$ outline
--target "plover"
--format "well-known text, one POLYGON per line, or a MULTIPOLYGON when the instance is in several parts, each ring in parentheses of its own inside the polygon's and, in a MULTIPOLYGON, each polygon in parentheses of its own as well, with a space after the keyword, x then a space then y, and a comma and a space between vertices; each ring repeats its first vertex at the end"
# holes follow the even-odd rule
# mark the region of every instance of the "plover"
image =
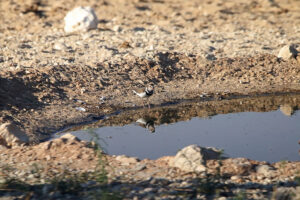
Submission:
MULTIPOLYGON (((154 86, 152 85, 148 85, 145 89, 140 91, 139 90, 135 91, 137 90, 133 90, 133 93, 142 98, 148 98, 153 95, 154 91, 154 86)), ((150 105, 148 101, 148 106, 150 109, 150 105)))

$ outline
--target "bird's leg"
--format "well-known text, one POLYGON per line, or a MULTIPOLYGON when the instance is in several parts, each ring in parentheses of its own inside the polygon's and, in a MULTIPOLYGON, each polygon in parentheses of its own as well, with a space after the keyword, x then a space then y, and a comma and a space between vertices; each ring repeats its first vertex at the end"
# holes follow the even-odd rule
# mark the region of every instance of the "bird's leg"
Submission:
POLYGON ((146 102, 142 101, 143 103, 143 107, 145 107, 145 103, 146 102))

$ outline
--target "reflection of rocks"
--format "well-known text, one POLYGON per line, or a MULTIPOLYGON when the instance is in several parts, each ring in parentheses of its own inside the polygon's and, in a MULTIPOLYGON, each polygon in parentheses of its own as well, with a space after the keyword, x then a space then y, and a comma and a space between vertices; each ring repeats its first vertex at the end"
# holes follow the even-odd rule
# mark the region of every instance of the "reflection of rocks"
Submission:
POLYGON ((19 146, 23 144, 25 144, 29 142, 29 140, 28 136, 15 125, 10 123, 5 123, 0 126, 0 145, 3 145, 3 147, 10 148, 14 146, 19 146))
POLYGON ((214 148, 206 148, 200 147, 196 145, 191 145, 186 147, 179 151, 173 159, 169 162, 170 166, 176 167, 184 171, 191 172, 202 172, 206 170, 206 160, 219 159, 222 152, 214 148))
POLYGON ((150 119, 147 119, 141 118, 136 121, 141 127, 148 129, 151 133, 152 133, 156 132, 155 131, 154 121, 150 119))
POLYGON ((284 115, 289 116, 293 115, 294 114, 294 110, 292 106, 287 104, 283 105, 280 105, 280 110, 284 115))
POLYGON ((264 112, 273 111, 277 110, 280 105, 289 105, 290 109, 297 110, 300 105, 300 96, 293 95, 289 96, 271 96, 255 98, 247 98, 237 99, 218 101, 202 102, 188 103, 184 103, 177 105, 168 106, 162 107, 158 107, 150 109, 134 110, 125 112, 115 116, 111 116, 108 120, 103 120, 98 124, 101 126, 107 126, 131 124, 140 118, 145 118, 145 116, 151 117, 156 125, 174 123, 180 121, 184 121, 189 120, 194 117, 200 117, 205 118, 219 114, 223 114, 243 112, 264 112))
MULTIPOLYGON (((138 119, 142 118, 146 119, 146 117, 151 118, 156 126, 163 124, 168 124, 175 123, 181 121, 186 121, 191 119, 194 117, 208 118, 215 115, 219 114, 223 114, 243 112, 266 112, 278 110, 281 105, 289 105, 294 110, 298 110, 300 106, 300 95, 287 95, 283 96, 267 96, 255 98, 246 98, 216 101, 185 102, 175 105, 156 107, 149 109, 128 110, 121 113, 117 115, 112 115, 108 118, 103 120, 98 121, 89 125, 89 127, 95 127, 95 128, 107 126, 123 126, 129 124, 135 123, 138 119)), ((74 127, 69 130, 79 130, 83 127, 74 127)), ((99 115, 99 113, 95 113, 95 115, 99 115)))

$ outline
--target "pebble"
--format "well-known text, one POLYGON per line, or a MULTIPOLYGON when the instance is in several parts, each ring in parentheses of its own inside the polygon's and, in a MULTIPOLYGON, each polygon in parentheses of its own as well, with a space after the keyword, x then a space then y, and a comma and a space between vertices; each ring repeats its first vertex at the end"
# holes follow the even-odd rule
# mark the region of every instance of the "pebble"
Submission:
POLYGON ((56 42, 53 47, 55 50, 63 50, 67 49, 67 46, 62 42, 56 42))
POLYGON ((260 165, 256 167, 256 172, 259 174, 261 174, 267 177, 268 176, 270 176, 273 172, 274 171, 273 168, 268 165, 260 165))
POLYGON ((154 191, 154 188, 145 188, 143 191, 143 192, 148 193, 154 191))
POLYGON ((35 177, 35 175, 33 174, 29 174, 27 178, 30 179, 36 178, 35 177))
POLYGON ((116 156, 116 160, 120 162, 124 165, 128 165, 130 164, 137 163, 139 160, 137 158, 133 157, 129 157, 124 155, 119 155, 121 156, 116 156))
POLYGON ((294 46, 295 45, 286 45, 280 49, 278 56, 278 58, 283 58, 281 59, 288 60, 294 58, 296 58, 298 53, 294 46))
POLYGON ((118 25, 116 25, 111 29, 116 32, 121 32, 122 31, 122 27, 118 25))
POLYGON ((85 104, 87 103, 82 100, 76 99, 74 101, 79 103, 81 104, 85 104))
POLYGON ((0 176, 0 185, 5 183, 7 181, 4 177, 0 176))
POLYGON ((230 179, 234 181, 239 180, 241 177, 238 175, 234 175, 236 176, 231 176, 231 178, 230 179))
POLYGON ((140 164, 136 165, 136 167, 134 169, 134 171, 141 171, 145 169, 146 169, 146 165, 144 164, 140 164))
POLYGON ((86 109, 82 107, 76 107, 75 109, 78 111, 86 112, 86 109))

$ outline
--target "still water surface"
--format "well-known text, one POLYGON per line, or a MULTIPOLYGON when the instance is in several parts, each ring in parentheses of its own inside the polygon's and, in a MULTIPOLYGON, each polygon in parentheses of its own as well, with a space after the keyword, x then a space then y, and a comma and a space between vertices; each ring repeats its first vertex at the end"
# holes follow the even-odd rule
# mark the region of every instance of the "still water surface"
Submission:
MULTIPOLYGON (((176 123, 164 125, 155 125, 155 132, 152 134, 153 128, 150 123, 141 127, 138 122, 123 126, 115 126, 98 128, 93 130, 100 139, 99 142, 107 153, 115 155, 125 155, 137 157, 141 159, 145 158, 154 159, 168 155, 175 155, 178 150, 188 145, 195 144, 205 147, 216 147, 224 150, 225 154, 231 157, 244 157, 256 160, 274 162, 285 160, 296 161, 300 161, 300 153, 299 155, 300 146, 298 142, 300 139, 300 112, 296 111, 292 116, 286 116, 279 110, 268 112, 247 112, 224 114, 215 115, 209 118, 203 118, 195 117, 188 121, 181 121, 176 123)), ((76 131, 71 133, 83 140, 91 140, 92 136, 86 131, 76 131)))

